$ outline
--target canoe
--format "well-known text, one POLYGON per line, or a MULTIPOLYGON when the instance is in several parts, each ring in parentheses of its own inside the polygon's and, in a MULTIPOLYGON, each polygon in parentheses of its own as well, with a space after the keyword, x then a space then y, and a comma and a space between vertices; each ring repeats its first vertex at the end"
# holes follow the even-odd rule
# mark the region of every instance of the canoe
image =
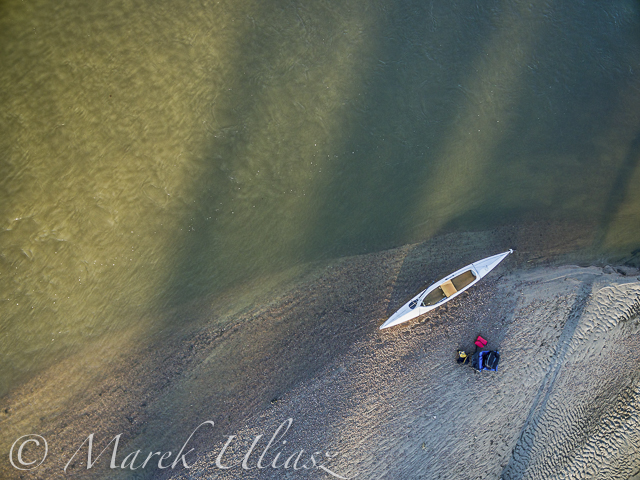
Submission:
POLYGON ((379 329, 385 329, 410 320, 441 306, 459 295, 475 284, 492 270, 514 250, 510 250, 478 261, 464 267, 450 274, 419 293, 403 306, 386 321, 379 329))

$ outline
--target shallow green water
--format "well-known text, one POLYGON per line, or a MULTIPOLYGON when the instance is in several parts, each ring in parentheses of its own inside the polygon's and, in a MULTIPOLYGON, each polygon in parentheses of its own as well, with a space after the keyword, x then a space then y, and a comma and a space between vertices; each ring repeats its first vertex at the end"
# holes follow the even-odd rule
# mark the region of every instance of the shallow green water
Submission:
POLYGON ((587 240, 594 258, 637 262, 640 243, 640 6, 632 0, 569 6, 556 2, 408 2, 346 0, 341 2, 161 2, 123 1, 96 3, 68 0, 60 2, 6 1, 0 4, 0 335, 2 361, 1 396, 32 375, 91 342, 116 338, 135 325, 148 332, 181 325, 169 312, 189 302, 226 291, 255 277, 265 278, 304 263, 379 250, 427 239, 447 231, 484 229, 538 219, 593 224, 587 240))

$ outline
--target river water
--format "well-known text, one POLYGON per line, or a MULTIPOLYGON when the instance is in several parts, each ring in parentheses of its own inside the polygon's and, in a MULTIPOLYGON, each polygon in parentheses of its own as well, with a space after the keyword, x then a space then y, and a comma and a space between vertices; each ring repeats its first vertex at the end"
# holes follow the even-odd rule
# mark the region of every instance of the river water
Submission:
POLYGON ((534 221, 586 225, 586 256, 594 261, 639 262, 640 233, 640 4, 636 1, 588 2, 455 0, 450 2, 369 0, 255 2, 250 0, 181 2, 122 0, 108 2, 7 0, 0 3, 0 349, 2 361, 0 396, 6 395, 33 376, 84 347, 134 336, 142 340, 161 330, 182 328, 181 307, 204 298, 228 308, 251 304, 256 290, 271 288, 287 272, 344 256, 379 251, 457 231, 473 231, 534 221))

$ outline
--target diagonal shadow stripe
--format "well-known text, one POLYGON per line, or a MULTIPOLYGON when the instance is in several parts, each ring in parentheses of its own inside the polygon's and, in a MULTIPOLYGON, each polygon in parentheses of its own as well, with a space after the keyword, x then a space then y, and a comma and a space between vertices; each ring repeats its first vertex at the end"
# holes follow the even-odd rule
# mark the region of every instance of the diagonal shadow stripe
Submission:
MULTIPOLYGON (((630 145, 627 153, 619 169, 611 188, 609 196, 603 210, 597 238, 595 243, 597 248, 600 249, 604 243, 608 232, 625 199, 632 184, 633 173, 637 167, 640 161, 640 133, 638 133, 630 145)), ((635 256, 637 251, 632 252, 632 256, 635 256)))

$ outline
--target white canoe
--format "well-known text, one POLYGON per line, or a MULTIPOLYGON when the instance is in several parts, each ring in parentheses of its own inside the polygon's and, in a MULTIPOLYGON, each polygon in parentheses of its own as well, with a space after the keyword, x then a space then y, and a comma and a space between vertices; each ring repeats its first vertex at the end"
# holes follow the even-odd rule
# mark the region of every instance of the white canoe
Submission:
POLYGON ((475 284, 492 270, 508 255, 514 251, 510 250, 475 262, 456 271, 425 289, 414 297, 389 318, 379 329, 385 329, 407 321, 426 313, 448 302, 475 284))

